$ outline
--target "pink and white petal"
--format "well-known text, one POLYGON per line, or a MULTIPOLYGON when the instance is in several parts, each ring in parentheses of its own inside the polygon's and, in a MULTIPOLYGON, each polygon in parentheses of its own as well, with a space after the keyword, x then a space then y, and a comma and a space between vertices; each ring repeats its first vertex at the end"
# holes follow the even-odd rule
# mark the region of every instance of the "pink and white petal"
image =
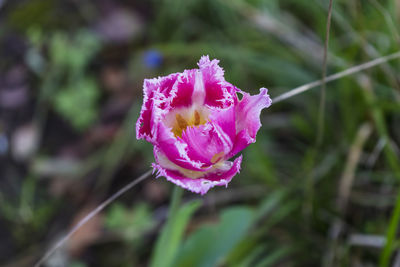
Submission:
POLYGON ((192 103, 192 95, 194 90, 196 71, 198 71, 194 69, 192 70, 186 70, 182 73, 179 76, 171 92, 171 108, 189 107, 192 103))
POLYGON ((167 76, 157 78, 159 79, 159 90, 158 90, 165 98, 169 98, 174 85, 176 82, 180 74, 181 73, 174 73, 167 76))
POLYGON ((203 195, 211 188, 215 186, 227 186, 228 184, 237 173, 239 173, 242 159, 242 155, 233 162, 225 162, 230 165, 229 168, 218 169, 217 168, 205 173, 202 177, 195 179, 183 175, 180 171, 176 170, 167 169, 158 164, 153 164, 153 168, 158 170, 158 174, 157 177, 162 176, 166 177, 167 180, 176 184, 195 193, 199 193, 203 195))
POLYGON ((230 89, 231 85, 225 81, 224 76, 224 70, 218 65, 219 61, 216 59, 210 60, 208 56, 202 56, 198 64, 203 77, 203 81, 206 93, 204 103, 209 106, 214 107, 224 108, 229 106, 233 104, 235 95, 231 94, 230 89))
POLYGON ((203 171, 207 169, 204 163, 200 161, 195 161, 191 159, 188 155, 188 146, 185 142, 178 138, 176 138, 169 128, 168 128, 161 123, 158 125, 157 138, 154 149, 155 149, 155 157, 157 157, 157 152, 164 154, 170 161, 182 168, 195 171, 203 171))
POLYGON ((213 82, 207 81, 209 82, 205 82, 206 94, 205 100, 204 103, 209 106, 214 107, 224 108, 229 106, 233 104, 233 100, 232 96, 228 93, 227 89, 221 83, 213 82))
POLYGON ((145 79, 143 84, 144 98, 142 107, 140 115, 136 124, 136 133, 137 139, 145 139, 153 143, 156 129, 155 125, 158 120, 156 115, 161 115, 159 109, 165 109, 166 99, 168 98, 173 86, 176 81, 178 74, 171 74, 167 76, 151 79, 145 79))
POLYGON ((260 117, 261 110, 270 106, 272 102, 268 94, 268 90, 265 88, 261 88, 259 94, 251 96, 251 95, 247 93, 243 93, 243 97, 236 107, 236 131, 239 132, 245 128, 251 138, 255 138, 258 130, 261 126, 260 117))
POLYGON ((214 110, 210 113, 209 118, 209 119, 213 124, 218 125, 225 134, 228 135, 232 143, 235 141, 236 135, 236 114, 235 107, 233 104, 232 106, 226 109, 220 109, 214 110))
POLYGON ((220 126, 212 122, 209 122, 203 125, 196 127, 188 127, 182 134, 181 140, 187 144, 187 152, 189 157, 194 161, 202 162, 204 167, 210 166, 214 164, 218 161, 225 158, 225 155, 231 151, 233 146, 233 140, 222 130, 220 126))
POLYGON ((203 74, 205 81, 213 81, 220 82, 225 81, 224 76, 224 70, 218 65, 219 61, 220 60, 214 59, 210 61, 208 54, 207 56, 202 56, 199 61, 198 65, 203 74))
POLYGON ((136 133, 137 139, 145 139, 150 142, 153 140, 153 132, 154 134, 153 125, 154 122, 153 119, 154 98, 156 87, 154 79, 152 80, 144 80, 144 98, 142 108, 138 120, 136 124, 136 133))
POLYGON ((255 142, 255 139, 251 138, 246 130, 243 130, 239 132, 236 137, 233 148, 227 156, 227 158, 229 158, 234 156, 241 151, 251 144, 255 142))
POLYGON ((203 76, 202 72, 200 70, 196 70, 195 75, 195 80, 194 87, 192 95, 192 104, 197 107, 204 106, 205 99, 206 95, 206 93, 203 76))
POLYGON ((226 89, 228 93, 228 94, 232 96, 233 104, 236 105, 238 104, 239 100, 237 93, 242 93, 242 91, 240 89, 233 85, 228 82, 224 82, 224 86, 226 89))
POLYGON ((258 131, 261 126, 260 117, 261 110, 270 106, 272 102, 267 92, 268 92, 266 88, 261 88, 259 94, 251 96, 247 93, 243 93, 243 97, 236 107, 236 134, 235 145, 229 156, 233 156, 239 152, 250 144, 256 142, 256 135, 258 131))

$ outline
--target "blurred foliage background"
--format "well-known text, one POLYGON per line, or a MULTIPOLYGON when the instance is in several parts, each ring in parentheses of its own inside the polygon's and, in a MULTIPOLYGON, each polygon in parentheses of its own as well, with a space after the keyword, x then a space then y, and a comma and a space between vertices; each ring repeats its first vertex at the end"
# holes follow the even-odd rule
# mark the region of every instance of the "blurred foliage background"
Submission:
MULTIPOLYGON (((149 169, 153 158, 151 145, 143 141, 136 141, 134 127, 142 101, 142 80, 195 67, 201 54, 220 59, 227 80, 242 89, 255 94, 260 87, 267 87, 271 96, 275 97, 295 87, 320 78, 328 1, 316 0, 100 0, 94 1, 62 0, 0 0, 0 266, 31 266, 75 224, 107 197, 149 169)), ((86 225, 46 262, 45 266, 311 266, 383 266, 400 263, 399 243, 395 237, 399 210, 393 213, 400 187, 400 61, 396 60, 328 84, 323 142, 316 147, 319 91, 315 89, 273 105, 262 113, 262 125, 256 142, 245 150, 241 173, 234 178, 228 188, 215 188, 203 197, 184 191, 181 199, 170 200, 174 186, 163 179, 149 178, 124 195, 86 225)), ((399 50, 400 2, 395 0, 334 0, 328 59, 328 74, 399 50)))

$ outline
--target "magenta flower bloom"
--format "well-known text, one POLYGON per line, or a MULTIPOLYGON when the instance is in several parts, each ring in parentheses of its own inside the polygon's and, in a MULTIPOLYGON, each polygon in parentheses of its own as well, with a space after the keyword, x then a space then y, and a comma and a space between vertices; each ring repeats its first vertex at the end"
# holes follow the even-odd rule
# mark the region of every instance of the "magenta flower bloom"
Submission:
POLYGON ((259 94, 251 96, 224 80, 224 70, 218 65, 219 61, 215 59, 210 61, 208 56, 203 56, 198 63, 199 69, 186 70, 182 73, 176 73, 163 77, 144 80, 144 101, 136 127, 137 138, 146 140, 154 145, 154 154, 156 163, 152 165, 154 170, 158 170, 158 176, 163 176, 177 185, 194 192, 204 194, 212 187, 217 186, 227 185, 240 169, 242 156, 237 157, 233 162, 229 160, 251 143, 256 142, 256 135, 261 125, 260 120, 260 113, 262 109, 270 106, 271 100, 265 88, 261 88, 259 94), (238 99, 238 94, 242 94, 242 100, 238 99))

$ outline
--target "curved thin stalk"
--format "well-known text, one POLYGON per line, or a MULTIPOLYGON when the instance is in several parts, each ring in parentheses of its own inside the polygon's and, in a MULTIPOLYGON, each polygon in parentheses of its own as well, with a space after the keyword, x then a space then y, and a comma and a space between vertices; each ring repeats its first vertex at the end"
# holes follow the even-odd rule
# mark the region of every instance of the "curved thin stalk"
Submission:
POLYGON ((37 267, 41 266, 53 253, 68 241, 68 239, 72 236, 84 225, 89 221, 96 215, 116 199, 129 190, 139 183, 147 178, 152 172, 152 170, 149 170, 138 178, 132 181, 128 184, 115 193, 103 202, 95 209, 92 211, 76 224, 70 231, 49 250, 46 253, 34 266, 37 267))
POLYGON ((327 71, 327 66, 329 38, 330 34, 331 22, 332 12, 333 0, 329 0, 328 15, 327 17, 326 30, 324 45, 323 61, 322 64, 321 93, 319 107, 318 127, 317 134, 316 143, 317 147, 322 143, 324 134, 325 109, 326 101, 326 80, 325 82, 327 71))
MULTIPOLYGON (((325 82, 328 83, 353 74, 376 66, 392 60, 400 58, 400 50, 398 52, 372 60, 362 64, 354 66, 345 70, 326 77, 325 82)), ((317 80, 292 89, 291 90, 272 99, 272 102, 275 104, 282 101, 290 98, 294 96, 302 93, 311 89, 319 86, 322 84, 322 80, 317 80)))

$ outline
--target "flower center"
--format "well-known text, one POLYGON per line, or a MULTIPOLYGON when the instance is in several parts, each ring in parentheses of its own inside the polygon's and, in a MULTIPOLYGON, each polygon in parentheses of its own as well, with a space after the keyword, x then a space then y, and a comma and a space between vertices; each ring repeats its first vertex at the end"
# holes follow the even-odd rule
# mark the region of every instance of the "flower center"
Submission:
POLYGON ((180 137, 182 136, 182 132, 188 127, 193 126, 197 126, 205 124, 207 121, 207 116, 200 111, 196 109, 192 111, 181 112, 181 113, 176 112, 175 114, 171 114, 172 116, 175 115, 174 118, 171 118, 170 121, 173 120, 172 125, 172 132, 174 133, 175 137, 179 136, 180 137))

